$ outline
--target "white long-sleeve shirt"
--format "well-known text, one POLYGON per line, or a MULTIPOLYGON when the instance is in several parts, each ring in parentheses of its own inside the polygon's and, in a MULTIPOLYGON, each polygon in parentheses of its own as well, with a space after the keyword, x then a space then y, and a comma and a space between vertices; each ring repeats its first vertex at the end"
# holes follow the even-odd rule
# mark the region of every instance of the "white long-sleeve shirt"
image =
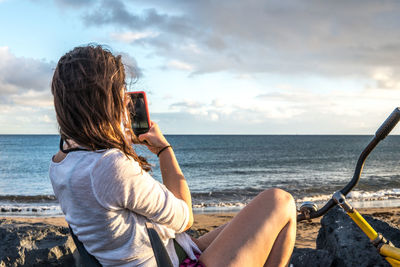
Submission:
POLYGON ((157 266, 144 222, 149 221, 153 223, 165 246, 174 266, 178 266, 178 261, 172 239, 176 239, 190 257, 194 259, 193 250, 199 252, 198 248, 186 233, 182 233, 189 221, 189 212, 187 204, 173 195, 164 185, 154 179, 146 172, 142 170, 140 166, 135 160, 128 158, 119 149, 111 149, 94 152, 86 151, 69 152, 65 159, 58 163, 51 162, 49 172, 54 191, 67 221, 78 238, 84 245, 88 252, 95 256, 103 266, 157 266))

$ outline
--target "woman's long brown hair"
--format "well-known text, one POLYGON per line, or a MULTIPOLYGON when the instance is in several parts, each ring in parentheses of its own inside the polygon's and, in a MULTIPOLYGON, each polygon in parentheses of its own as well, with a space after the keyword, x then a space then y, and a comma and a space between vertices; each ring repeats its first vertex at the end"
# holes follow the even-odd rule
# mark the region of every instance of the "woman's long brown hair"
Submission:
POLYGON ((60 58, 54 73, 51 87, 60 134, 63 140, 71 139, 80 145, 92 151, 101 149, 118 148, 127 156, 131 157, 139 163, 143 169, 149 170, 150 166, 147 161, 137 155, 125 138, 121 124, 124 115, 124 108, 125 72, 120 55, 115 56, 109 51, 100 46, 89 45, 82 47, 77 47, 60 58))

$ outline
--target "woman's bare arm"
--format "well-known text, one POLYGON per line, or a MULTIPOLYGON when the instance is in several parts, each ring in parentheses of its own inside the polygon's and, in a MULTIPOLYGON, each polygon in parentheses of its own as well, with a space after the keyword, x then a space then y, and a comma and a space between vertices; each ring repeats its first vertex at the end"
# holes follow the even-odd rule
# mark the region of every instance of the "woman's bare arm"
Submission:
POLYGON ((192 225, 194 220, 193 217, 191 198, 190 190, 182 172, 177 161, 174 153, 171 147, 162 152, 159 156, 160 166, 163 182, 164 184, 176 197, 185 201, 189 208, 189 222, 185 230, 189 229, 192 225))
MULTIPOLYGON (((159 155, 160 166, 163 182, 166 187, 174 194, 174 196, 184 201, 187 205, 189 209, 189 222, 185 230, 189 229, 193 223, 193 216, 191 198, 190 191, 187 183, 176 159, 173 149, 170 147, 162 151, 159 155)), ((144 143, 149 149, 149 150, 155 154, 158 154, 160 150, 164 148, 169 145, 168 141, 164 137, 156 123, 152 122, 149 132, 142 134, 138 137, 141 142, 146 142, 144 143)))

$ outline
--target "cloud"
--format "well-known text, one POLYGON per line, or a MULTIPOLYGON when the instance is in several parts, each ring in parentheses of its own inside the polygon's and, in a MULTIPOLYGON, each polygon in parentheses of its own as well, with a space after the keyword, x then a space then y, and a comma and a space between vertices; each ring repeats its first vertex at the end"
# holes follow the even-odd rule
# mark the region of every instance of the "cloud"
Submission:
POLYGON ((139 44, 134 41, 133 45, 145 45, 153 48, 156 54, 168 61, 172 59, 188 64, 194 73, 229 71, 240 73, 279 73, 366 76, 377 66, 388 66, 397 72, 400 68, 399 58, 400 54, 400 38, 398 14, 400 10, 400 2, 396 1, 377 2, 373 0, 336 2, 313 0, 304 0, 287 3, 278 0, 270 1, 254 0, 242 2, 238 1, 185 1, 179 0, 159 1, 153 0, 124 2, 116 0, 101 2, 94 11, 89 11, 83 19, 87 25, 99 27, 109 25, 133 31, 158 32, 157 36, 143 39, 139 44))
POLYGON ((48 115, 46 114, 44 115, 40 117, 39 116, 39 121, 47 123, 55 123, 54 117, 53 119, 49 117, 51 116, 48 115))
POLYGON ((141 17, 128 11, 124 2, 116 0, 118 1, 102 1, 100 6, 95 10, 85 16, 84 17, 84 21, 88 26, 100 25, 113 24, 127 28, 132 28, 137 30, 141 30, 147 26, 145 25, 151 23, 154 21, 159 21, 164 20, 157 15, 154 9, 147 10, 145 16, 141 17))
MULTIPOLYGON (((313 91, 286 85, 288 89, 282 92, 254 95, 246 94, 234 99, 211 99, 207 102, 200 102, 193 99, 188 99, 172 103, 164 113, 152 114, 152 119, 157 120, 164 132, 171 134, 179 133, 214 134, 373 134, 379 126, 397 105, 400 97, 400 91, 388 89, 371 89, 363 91, 363 95, 354 91, 322 91, 318 93, 313 91)), ((395 131, 400 132, 400 128, 395 131)))
POLYGON ((167 67, 168 68, 170 68, 180 70, 191 71, 193 70, 193 66, 184 62, 176 60, 172 60, 168 62, 167 67))
POLYGON ((10 98, 11 99, 13 104, 26 107, 30 107, 53 108, 53 98, 51 94, 50 89, 46 91, 44 91, 38 92, 33 90, 29 90, 20 94, 11 95, 10 98))
POLYGON ((143 39, 155 37, 159 34, 158 33, 150 32, 134 32, 128 31, 130 32, 116 33, 112 33, 111 35, 111 39, 126 43, 132 43, 143 39))
POLYGON ((372 75, 372 79, 376 81, 376 86, 377 88, 390 89, 400 89, 400 77, 398 73, 397 72, 396 74, 394 69, 389 67, 380 67, 373 70, 372 75))
POLYGON ((53 70, 55 64, 41 60, 31 59, 33 58, 18 57, 11 53, 8 47, 0 47, 0 101, 4 102, 5 97, 15 94, 19 94, 30 90, 37 91, 42 91, 49 90, 50 82, 53 70))
POLYGON ((31 107, 20 105, 0 105, 0 124, 6 127, 0 127, 0 134, 16 134, 14 133, 23 134, 53 134, 57 133, 57 125, 55 113, 53 109, 46 109, 39 107, 31 107))
POLYGON ((178 102, 174 103, 170 105, 170 109, 171 107, 172 109, 176 107, 185 109, 194 108, 200 108, 204 107, 204 104, 194 101, 188 100, 184 100, 186 101, 178 102))
POLYGON ((127 82, 128 83, 128 87, 135 83, 137 79, 143 76, 143 72, 141 68, 138 65, 136 59, 129 54, 124 52, 118 52, 115 54, 117 54, 121 55, 122 63, 124 64, 127 82))
POLYGON ((174 112, 177 111, 194 115, 197 115, 208 116, 208 108, 206 104, 195 101, 189 100, 183 100, 183 101, 170 104, 169 109, 169 110, 174 112))
POLYGON ((57 126, 53 106, 53 100, 50 90, 50 83, 55 63, 24 57, 17 57, 10 51, 8 47, 0 47, 0 118, 1 126, 0 133, 56 133, 57 126))
POLYGON ((64 8, 64 7, 73 8, 80 8, 87 7, 92 5, 97 1, 95 0, 55 0, 55 3, 61 7, 64 8))

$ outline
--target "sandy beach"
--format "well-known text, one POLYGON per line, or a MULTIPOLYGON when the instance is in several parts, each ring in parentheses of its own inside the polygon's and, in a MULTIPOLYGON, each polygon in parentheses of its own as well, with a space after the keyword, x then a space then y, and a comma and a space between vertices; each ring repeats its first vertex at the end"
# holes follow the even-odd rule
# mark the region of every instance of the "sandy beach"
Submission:
MULTIPOLYGON (((208 213, 206 214, 195 214, 195 222, 191 229, 198 231, 203 234, 229 221, 234 217, 236 213, 208 213)), ((320 226, 320 219, 315 219, 311 222, 303 221, 298 223, 297 230, 296 247, 301 248, 315 248, 315 241, 317 237, 320 226)), ((396 207, 394 208, 378 208, 358 209, 361 214, 373 216, 375 218, 390 223, 400 229, 400 207, 396 207)), ((65 217, 0 217, 0 219, 5 219, 10 222, 16 221, 20 222, 33 223, 41 222, 61 226, 68 226, 64 218, 65 217)))

